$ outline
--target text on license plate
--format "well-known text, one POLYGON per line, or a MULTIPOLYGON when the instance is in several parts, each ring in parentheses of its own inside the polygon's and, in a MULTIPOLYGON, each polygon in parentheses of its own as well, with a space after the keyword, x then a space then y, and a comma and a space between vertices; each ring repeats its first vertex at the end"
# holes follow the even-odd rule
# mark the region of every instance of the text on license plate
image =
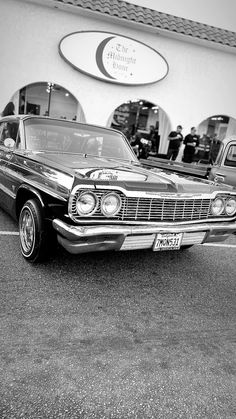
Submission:
POLYGON ((155 240, 153 249, 154 251, 167 250, 177 250, 180 248, 183 234, 181 233, 158 233, 155 240))

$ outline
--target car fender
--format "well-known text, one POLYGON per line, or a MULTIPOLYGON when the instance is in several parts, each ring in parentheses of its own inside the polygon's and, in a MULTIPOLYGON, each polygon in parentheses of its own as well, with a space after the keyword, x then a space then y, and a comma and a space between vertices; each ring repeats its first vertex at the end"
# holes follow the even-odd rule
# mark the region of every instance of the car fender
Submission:
POLYGON ((18 218, 21 209, 23 205, 28 199, 37 198, 40 203, 43 210, 45 210, 45 203, 41 194, 39 190, 30 185, 25 184, 21 184, 18 189, 17 192, 16 196, 15 209, 16 217, 18 218))

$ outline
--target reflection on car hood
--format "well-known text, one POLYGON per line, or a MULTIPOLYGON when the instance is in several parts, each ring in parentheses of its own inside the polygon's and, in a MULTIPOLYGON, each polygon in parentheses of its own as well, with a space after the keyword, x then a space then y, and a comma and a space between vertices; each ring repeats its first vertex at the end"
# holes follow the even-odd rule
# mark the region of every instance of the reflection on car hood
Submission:
POLYGON ((161 191, 184 193, 209 193, 217 189, 213 183, 185 175, 181 175, 161 169, 155 168, 147 169, 137 162, 131 163, 119 160, 108 159, 99 157, 65 154, 49 154, 39 154, 35 156, 37 160, 52 165, 61 166, 61 169, 66 170, 75 175, 78 179, 75 183, 81 183, 81 178, 88 180, 89 179, 93 180, 95 185, 108 184, 116 186, 119 185, 127 189, 151 190, 156 192, 161 191))

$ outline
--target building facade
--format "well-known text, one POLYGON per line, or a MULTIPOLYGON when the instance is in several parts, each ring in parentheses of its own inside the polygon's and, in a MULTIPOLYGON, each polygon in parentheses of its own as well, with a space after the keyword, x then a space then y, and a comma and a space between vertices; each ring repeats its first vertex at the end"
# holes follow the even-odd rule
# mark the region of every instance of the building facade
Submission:
POLYGON ((236 108, 235 104, 236 90, 235 78, 236 70, 236 33, 169 15, 117 0, 0 0, 1 42, 0 46, 1 56, 0 77, 1 92, 0 99, 0 111, 10 100, 14 101, 16 113, 31 113, 61 117, 106 126, 116 125, 120 128, 141 128, 147 131, 151 125, 158 125, 160 138, 159 153, 166 153, 168 145, 167 134, 179 124, 184 127, 183 134, 189 133, 191 126, 196 126, 200 135, 213 131, 220 136, 236 134, 236 108), (145 83, 134 83, 114 82, 115 77, 97 77, 90 67, 98 53, 91 50, 91 43, 83 39, 73 46, 73 58, 87 51, 81 65, 86 64, 86 71, 64 57, 60 47, 61 40, 71 34, 93 32, 96 44, 96 34, 114 34, 124 40, 150 49, 162 57, 167 65, 166 73, 155 80, 148 79, 150 71, 158 72, 158 64, 143 55, 142 72, 145 83))

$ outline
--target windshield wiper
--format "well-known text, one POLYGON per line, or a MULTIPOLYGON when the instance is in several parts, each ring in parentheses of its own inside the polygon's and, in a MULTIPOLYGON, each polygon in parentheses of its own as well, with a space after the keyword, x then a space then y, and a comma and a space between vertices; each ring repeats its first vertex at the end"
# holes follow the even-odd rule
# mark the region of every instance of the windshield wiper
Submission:
POLYGON ((119 157, 103 156, 102 154, 102 156, 86 153, 84 154, 85 158, 90 157, 96 157, 105 159, 110 161, 111 160, 117 160, 132 164, 139 164, 138 162, 131 160, 126 159, 119 157))

